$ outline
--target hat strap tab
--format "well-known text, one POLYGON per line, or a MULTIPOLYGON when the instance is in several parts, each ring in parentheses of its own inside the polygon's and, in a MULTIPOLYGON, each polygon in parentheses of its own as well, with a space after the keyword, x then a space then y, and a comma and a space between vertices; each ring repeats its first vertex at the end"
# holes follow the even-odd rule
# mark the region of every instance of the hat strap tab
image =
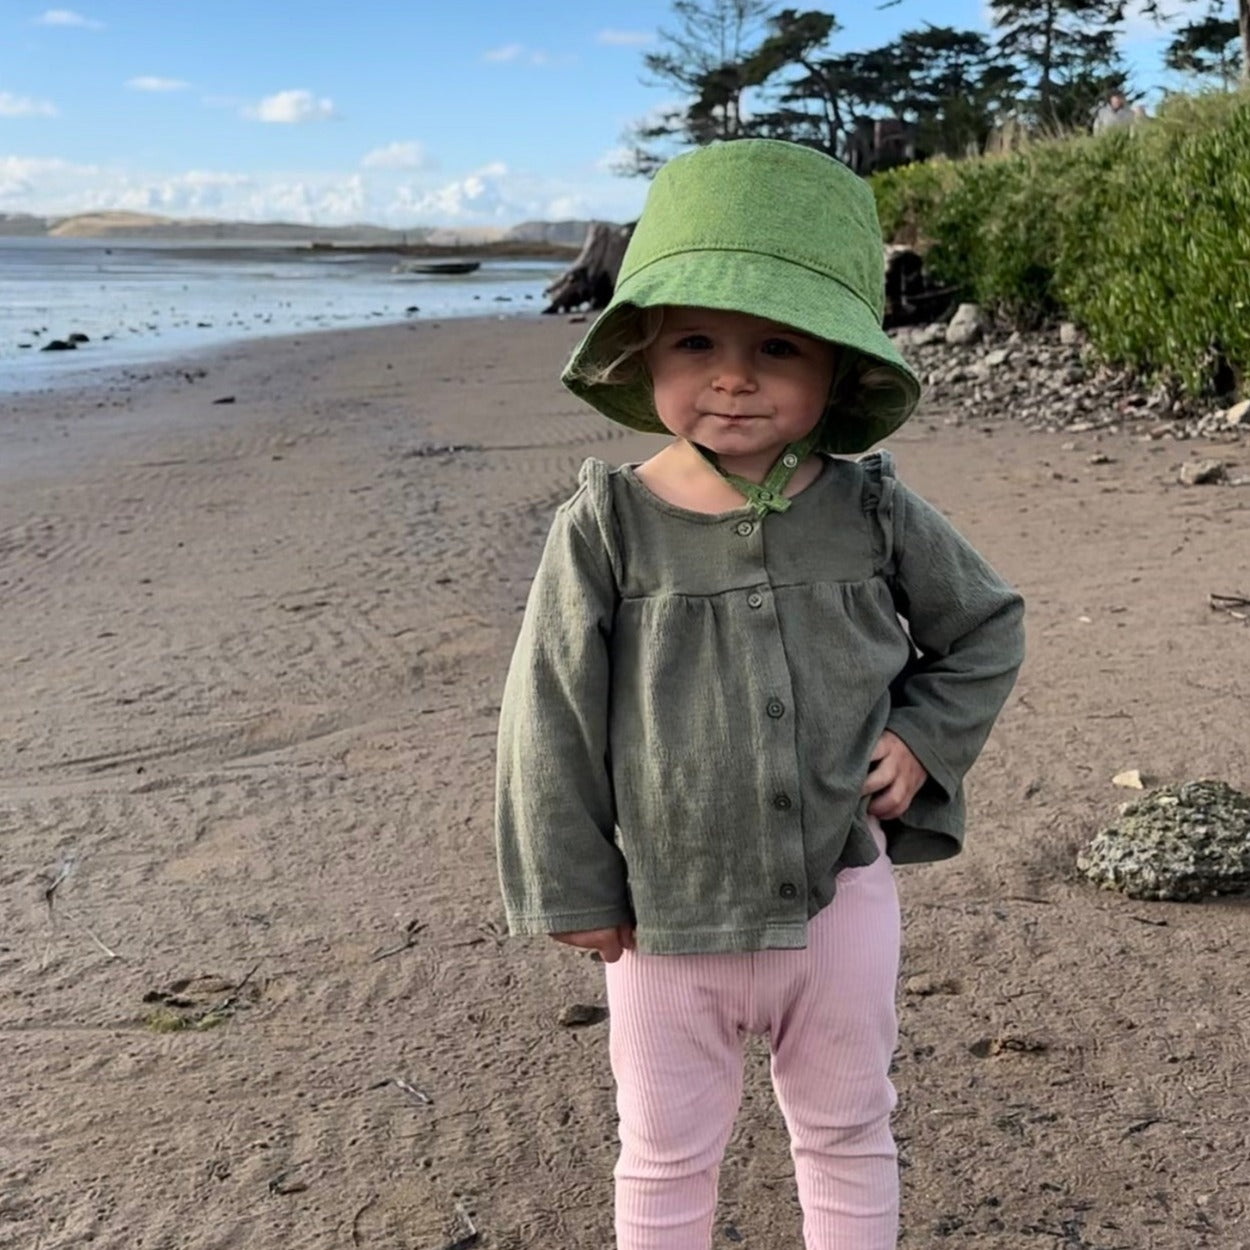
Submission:
POLYGON ((722 468, 713 452, 696 443, 695 448, 721 477, 746 498, 750 508, 761 520, 770 512, 786 512, 793 501, 785 495, 785 490, 800 466, 813 451, 819 442, 818 427, 804 438, 787 445, 767 473, 762 483, 756 483, 722 468))

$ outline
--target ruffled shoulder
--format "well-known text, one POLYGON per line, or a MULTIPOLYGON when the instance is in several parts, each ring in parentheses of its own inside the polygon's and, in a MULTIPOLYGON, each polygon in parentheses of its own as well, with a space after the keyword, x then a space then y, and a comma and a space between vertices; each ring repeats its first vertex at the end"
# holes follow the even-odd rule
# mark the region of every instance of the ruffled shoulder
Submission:
POLYGON ((896 492, 897 480, 894 458, 888 450, 879 450, 859 459, 856 463, 862 475, 861 490, 861 508, 871 522, 872 534, 874 572, 892 581, 896 570, 895 526, 896 492))
POLYGON ((584 528, 595 532, 611 565, 614 579, 619 588, 622 581, 622 565, 620 533, 614 505, 613 479, 618 470, 601 460, 589 457, 581 465, 578 476, 578 489, 564 506, 573 520, 584 528))

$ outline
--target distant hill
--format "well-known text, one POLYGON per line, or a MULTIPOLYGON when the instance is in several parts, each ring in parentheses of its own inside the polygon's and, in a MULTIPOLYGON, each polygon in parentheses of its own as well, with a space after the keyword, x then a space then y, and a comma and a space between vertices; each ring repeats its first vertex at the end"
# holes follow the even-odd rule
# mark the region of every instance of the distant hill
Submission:
POLYGON ((0 214, 0 236, 100 238, 193 242, 215 241, 220 242, 354 244, 380 246, 399 244, 471 247, 510 242, 532 242, 572 248, 581 246, 591 222, 572 220, 554 222, 528 221, 513 227, 416 227, 406 230, 396 230, 363 223, 339 227, 319 227, 286 222, 245 222, 177 218, 128 212, 99 212, 55 218, 24 214, 0 214))
POLYGON ((26 237, 46 235, 53 219, 24 214, 14 214, 0 213, 0 236, 17 236, 26 237))
POLYGON ((589 228, 595 222, 588 220, 563 220, 555 222, 529 221, 521 223, 507 232, 506 238, 513 241, 534 242, 542 242, 571 247, 580 247, 584 241, 589 228))
POLYGON ((291 242, 360 243, 422 242, 428 232, 425 228, 401 231, 364 224, 335 227, 319 227, 283 222, 236 222, 207 219, 183 219, 124 212, 102 212, 68 217, 53 222, 46 233, 51 237, 120 238, 172 241, 291 242))

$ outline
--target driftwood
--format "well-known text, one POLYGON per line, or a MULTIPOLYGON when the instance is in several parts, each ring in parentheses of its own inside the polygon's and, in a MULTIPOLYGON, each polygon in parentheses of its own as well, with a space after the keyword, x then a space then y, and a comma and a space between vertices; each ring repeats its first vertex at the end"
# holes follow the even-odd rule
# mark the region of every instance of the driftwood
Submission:
POLYGON ((581 251, 568 270, 543 292, 551 300, 544 313, 570 312, 587 306, 596 311, 603 309, 610 301, 623 257, 634 228, 633 224, 619 226, 594 221, 590 226, 581 251))
POLYGON ((884 327, 890 329, 901 326, 928 323, 938 319, 948 310, 956 293, 955 288, 937 284, 925 268, 922 255, 911 247, 887 244, 885 259, 885 281, 886 295, 884 327))

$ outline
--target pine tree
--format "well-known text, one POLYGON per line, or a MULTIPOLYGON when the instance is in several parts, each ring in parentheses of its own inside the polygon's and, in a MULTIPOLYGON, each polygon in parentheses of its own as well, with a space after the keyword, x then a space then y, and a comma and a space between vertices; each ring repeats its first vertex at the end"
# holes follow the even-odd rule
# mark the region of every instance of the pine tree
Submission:
POLYGON ((659 32, 662 50, 644 55, 644 66, 653 84, 675 88, 686 102, 635 125, 627 137, 631 153, 619 172, 649 175, 664 161, 664 147, 671 145, 697 145, 744 136, 743 96, 757 82, 750 62, 768 33, 767 20, 776 6, 766 0, 675 0, 672 6, 676 26, 659 32))
POLYGON ((990 0, 991 20, 998 33, 998 49, 1035 75, 1034 113, 1043 126, 1068 126, 1084 123, 1097 101, 1122 80, 1123 74, 1116 47, 1116 34, 1124 19, 1125 0, 990 0))
POLYGON ((1234 19, 1225 19, 1210 15, 1179 28, 1165 54, 1165 63, 1169 69, 1199 76, 1217 76, 1226 87, 1236 80, 1240 69, 1244 70, 1244 59, 1240 54, 1238 21, 1234 19))
MULTIPOLYGON (((1169 68, 1192 73, 1220 73, 1227 82, 1232 66, 1239 64, 1241 83, 1250 83, 1250 0, 1205 0, 1207 11, 1204 17, 1180 27, 1165 57, 1169 68), (1229 53, 1228 44, 1234 39, 1238 41, 1239 55, 1229 53)), ((1163 11, 1162 0, 1145 0, 1141 11, 1160 24, 1167 23, 1173 14, 1163 11)), ((1193 0, 1180 0, 1184 5, 1193 0)))

